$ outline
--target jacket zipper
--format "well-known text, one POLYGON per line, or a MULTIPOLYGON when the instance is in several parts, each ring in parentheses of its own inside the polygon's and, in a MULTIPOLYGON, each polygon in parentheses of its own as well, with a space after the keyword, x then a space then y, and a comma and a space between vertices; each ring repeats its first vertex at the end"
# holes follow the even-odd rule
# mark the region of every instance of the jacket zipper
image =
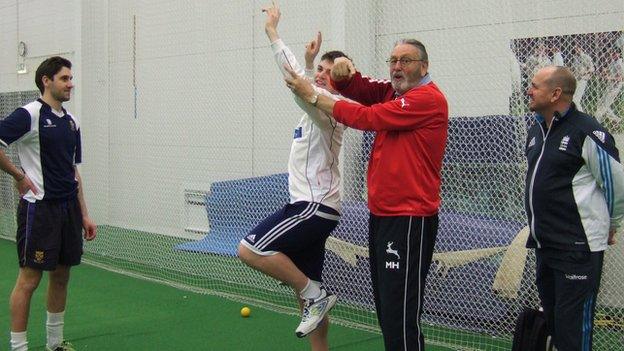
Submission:
POLYGON ((546 144, 546 140, 549 134, 552 129, 554 124, 554 119, 545 135, 541 123, 539 124, 543 139, 543 143, 541 151, 539 156, 535 164, 533 172, 531 179, 529 191, 529 206, 531 210, 531 233, 536 243, 538 248, 541 248, 541 244, 537 238, 535 230, 535 213, 533 205, 533 189, 535 177, 542 157, 545 149, 546 144))

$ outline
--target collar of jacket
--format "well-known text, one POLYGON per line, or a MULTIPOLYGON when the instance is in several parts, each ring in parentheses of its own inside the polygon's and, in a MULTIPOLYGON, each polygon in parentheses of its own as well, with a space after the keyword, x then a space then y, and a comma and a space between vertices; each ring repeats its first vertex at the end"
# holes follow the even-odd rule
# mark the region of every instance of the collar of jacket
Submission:
MULTIPOLYGON (((553 123, 558 122, 563 119, 566 118, 572 113, 577 110, 575 105, 573 101, 568 109, 563 112, 563 113, 559 114, 559 118, 555 116, 553 123)), ((536 113, 535 117, 537 121, 541 124, 545 124, 545 118, 540 114, 536 113)))
MULTIPOLYGON (((421 86, 428 84, 432 82, 432 80, 429 73, 426 74, 426 75, 422 77, 417 86, 414 87, 409 90, 410 91, 421 86)), ((394 97, 392 98, 396 99, 400 96, 402 96, 402 95, 395 91, 394 93, 394 97)))

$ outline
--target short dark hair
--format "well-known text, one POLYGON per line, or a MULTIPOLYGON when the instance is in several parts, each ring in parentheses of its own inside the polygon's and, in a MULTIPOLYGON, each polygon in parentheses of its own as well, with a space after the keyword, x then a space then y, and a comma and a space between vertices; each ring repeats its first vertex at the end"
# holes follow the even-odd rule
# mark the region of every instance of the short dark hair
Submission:
POLYGON ((42 95, 44 92, 44 87, 42 79, 45 76, 52 80, 55 74, 56 74, 64 67, 71 69, 72 63, 68 60, 62 57, 58 56, 53 56, 43 61, 39 66, 36 71, 35 78, 35 82, 42 95))
POLYGON ((428 55, 425 47, 423 43, 415 39, 401 39, 396 42, 394 46, 396 47, 398 45, 404 44, 408 44, 413 46, 419 50, 420 54, 420 60, 422 60, 426 62, 428 62, 428 55))
POLYGON ((321 61, 325 60, 330 61, 332 64, 336 58, 344 57, 352 61, 346 54, 341 51, 333 50, 335 51, 329 51, 323 54, 320 59, 321 61))

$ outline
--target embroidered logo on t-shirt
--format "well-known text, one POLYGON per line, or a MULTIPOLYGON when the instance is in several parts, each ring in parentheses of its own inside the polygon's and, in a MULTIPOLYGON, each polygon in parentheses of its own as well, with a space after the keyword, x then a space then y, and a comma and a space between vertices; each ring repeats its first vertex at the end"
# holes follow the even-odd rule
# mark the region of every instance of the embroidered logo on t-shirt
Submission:
POLYGON ((45 120, 46 124, 45 123, 44 128, 55 127, 57 126, 51 122, 53 121, 49 120, 51 119, 47 119, 45 120))
POLYGON ((299 127, 295 129, 294 134, 294 139, 297 139, 302 137, 302 127, 299 127))

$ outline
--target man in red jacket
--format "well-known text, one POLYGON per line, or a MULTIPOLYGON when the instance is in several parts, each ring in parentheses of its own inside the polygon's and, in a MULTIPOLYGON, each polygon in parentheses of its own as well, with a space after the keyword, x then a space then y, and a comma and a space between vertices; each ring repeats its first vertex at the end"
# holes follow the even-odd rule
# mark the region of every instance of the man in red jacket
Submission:
POLYGON ((438 225, 437 215, 440 202, 440 176, 448 129, 448 108, 445 96, 432 81, 428 73, 428 57, 424 45, 417 40, 407 39, 396 43, 388 60, 391 81, 374 80, 362 76, 347 59, 336 59, 332 71, 332 83, 341 94, 358 102, 336 101, 316 93, 308 82, 294 75, 285 81, 293 92, 316 107, 333 115, 337 121, 356 129, 375 131, 376 135, 368 167, 368 203, 370 211, 369 234, 369 248, 372 282, 378 319, 384 338, 386 350, 413 350, 424 351, 424 338, 420 322, 423 305, 424 288, 433 252, 438 225))

